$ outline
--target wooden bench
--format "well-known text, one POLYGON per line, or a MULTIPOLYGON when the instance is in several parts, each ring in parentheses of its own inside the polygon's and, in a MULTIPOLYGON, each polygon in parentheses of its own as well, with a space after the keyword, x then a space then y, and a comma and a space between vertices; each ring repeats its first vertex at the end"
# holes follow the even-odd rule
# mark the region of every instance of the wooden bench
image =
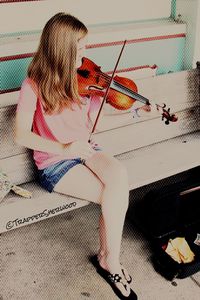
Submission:
MULTIPOLYGON (((140 94, 159 103, 166 102, 172 111, 176 113, 179 119, 178 122, 166 125, 161 121, 161 117, 156 113, 147 113, 141 117, 132 119, 132 113, 124 113, 120 115, 111 115, 105 114, 100 124, 100 129, 95 134, 94 138, 107 151, 113 155, 118 159, 127 167, 129 178, 129 182, 130 190, 149 184, 200 165, 200 123, 199 112, 200 100, 199 81, 200 65, 198 62, 196 69, 136 80, 140 94)), ((13 139, 13 127, 17 98, 19 92, 0 94, 0 139, 1 143, 0 162, 0 167, 10 178, 15 184, 19 184, 33 192, 33 197, 29 200, 16 195, 11 192, 6 196, 0 205, 0 232, 3 232, 36 222, 89 204, 88 201, 54 193, 51 194, 47 192, 38 185, 35 175, 35 169, 32 158, 31 151, 23 147, 16 145, 13 139)))

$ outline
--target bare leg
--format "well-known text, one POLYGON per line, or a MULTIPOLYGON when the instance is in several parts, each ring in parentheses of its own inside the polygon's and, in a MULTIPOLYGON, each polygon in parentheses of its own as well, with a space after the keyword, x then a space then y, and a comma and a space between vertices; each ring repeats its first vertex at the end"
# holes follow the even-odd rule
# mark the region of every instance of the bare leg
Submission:
POLYGON ((86 167, 82 164, 78 164, 72 168, 61 178, 59 182, 55 185, 54 190, 56 192, 86 200, 99 204, 101 204, 102 195, 104 187, 102 183, 97 176, 86 167))
MULTIPOLYGON (((124 277, 121 270, 120 259, 120 250, 122 237, 122 233, 124 224, 125 217, 128 206, 129 192, 128 179, 126 171, 120 162, 113 158, 105 155, 104 153, 98 153, 93 155, 90 159, 86 161, 86 165, 97 175, 104 184, 104 188, 102 198, 102 213, 103 217, 100 217, 100 252, 104 252, 103 257, 99 257, 100 265, 107 270, 112 273, 117 273, 124 277)), ((120 288, 124 295, 128 295, 131 290, 123 291, 121 288, 120 283, 118 283, 118 288, 120 288)))
POLYGON ((106 246, 106 235, 104 222, 103 217, 103 216, 101 213, 99 220, 99 233, 100 243, 100 247, 98 255, 98 257, 99 261, 102 257, 107 256, 106 249, 107 249, 106 246))
POLYGON ((129 195, 129 191, 128 180, 126 171, 120 162, 114 158, 108 156, 103 153, 97 153, 86 161, 86 165, 97 175, 104 184, 104 188, 102 198, 102 206, 103 220, 100 220, 101 223, 104 219, 105 224, 106 240, 107 256, 111 256, 110 260, 115 264, 119 263, 120 248, 123 228, 125 216, 128 206, 129 195))
MULTIPOLYGON (((98 254, 98 260, 102 262, 100 263, 105 266, 106 264, 107 251, 106 244, 106 237, 105 226, 103 216, 101 213, 99 220, 99 228, 100 244, 100 248, 98 254)), ((131 278, 128 272, 125 267, 121 265, 121 267, 123 270, 124 275, 126 280, 129 281, 131 281, 131 278)))
MULTIPOLYGON (((102 236, 102 243, 106 242, 105 252, 106 254, 100 263, 102 267, 106 269, 111 273, 118 273, 124 279, 121 269, 120 260, 119 261, 122 234, 125 217, 128 206, 129 192, 128 180, 126 171, 120 162, 104 153, 96 152, 91 158, 86 161, 86 166, 78 165, 72 168, 58 183, 55 187, 54 191, 81 198, 101 204, 103 217, 106 226, 100 230, 100 236, 102 236)), ((116 285, 124 295, 128 296, 130 292, 130 288, 127 283, 127 289, 120 283, 116 283, 116 285)))

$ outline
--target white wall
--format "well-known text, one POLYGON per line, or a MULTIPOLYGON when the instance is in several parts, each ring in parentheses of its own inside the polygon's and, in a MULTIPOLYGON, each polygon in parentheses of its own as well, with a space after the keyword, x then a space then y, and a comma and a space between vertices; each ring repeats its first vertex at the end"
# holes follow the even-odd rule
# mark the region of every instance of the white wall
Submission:
POLYGON ((194 49, 193 62, 193 66, 196 66, 196 62, 199 61, 200 61, 200 1, 198 1, 197 10, 197 21, 196 26, 195 43, 194 49))
POLYGON ((185 58, 184 60, 185 64, 185 68, 188 69, 194 67, 196 67, 196 61, 200 59, 200 0, 177 0, 177 5, 176 3, 177 11, 177 15, 181 13, 182 19, 182 20, 186 22, 187 23, 186 36, 186 45, 185 58))
POLYGON ((171 11, 171 0, 123 0, 121 1, 111 0, 46 0, 44 1, 24 2, 0 4, 0 34, 24 31, 41 30, 46 22, 51 16, 60 11, 67 11, 81 19, 86 25, 118 22, 133 21, 148 19, 165 18, 170 17, 171 11))

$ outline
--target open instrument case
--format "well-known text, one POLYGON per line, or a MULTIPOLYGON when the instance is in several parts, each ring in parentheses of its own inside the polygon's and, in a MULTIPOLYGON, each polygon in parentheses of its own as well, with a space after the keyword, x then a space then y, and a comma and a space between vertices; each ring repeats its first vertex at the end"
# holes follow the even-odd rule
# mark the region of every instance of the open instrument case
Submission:
POLYGON ((173 280, 175 277, 180 278, 184 278, 192 275, 200 270, 200 167, 194 169, 193 175, 189 179, 176 183, 168 185, 158 189, 153 189, 146 193, 142 200, 136 207, 135 213, 138 219, 137 224, 143 232, 145 236, 150 242, 152 246, 152 262, 156 271, 169 280, 173 280), (193 261, 189 263, 178 263, 169 255, 164 250, 170 239, 174 239, 177 237, 184 237, 195 256, 193 261), (199 245, 193 242, 197 239, 199 233, 199 245))

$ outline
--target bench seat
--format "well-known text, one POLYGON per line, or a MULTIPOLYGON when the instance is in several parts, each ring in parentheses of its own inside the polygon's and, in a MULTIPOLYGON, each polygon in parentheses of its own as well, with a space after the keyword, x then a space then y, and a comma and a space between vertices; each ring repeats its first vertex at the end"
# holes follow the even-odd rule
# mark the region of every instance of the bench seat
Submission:
POLYGON ((22 184, 21 186, 33 192, 33 197, 29 199, 24 198, 17 195, 11 192, 6 196, 0 206, 0 232, 3 232, 43 220, 54 216, 89 204, 89 202, 87 201, 56 193, 48 193, 35 182, 29 182, 31 183, 22 184))
MULTIPOLYGON (((200 165, 200 132, 198 131, 154 144, 115 156, 126 166, 128 173, 130 190, 135 189, 159 180, 176 174, 200 165)), ((48 193, 43 189, 34 181, 29 183, 23 184, 21 186, 33 192, 33 198, 27 199, 14 195, 12 192, 7 195, 0 206, 0 232, 6 231, 30 224, 51 217, 89 204, 89 202, 84 200, 55 193, 48 193)))
POLYGON ((191 133, 187 134, 170 139, 144 147, 123 154, 117 155, 118 159, 122 160, 127 169, 129 177, 129 183, 130 191, 137 188, 177 174, 193 168, 199 166, 200 166, 200 131, 191 133))

